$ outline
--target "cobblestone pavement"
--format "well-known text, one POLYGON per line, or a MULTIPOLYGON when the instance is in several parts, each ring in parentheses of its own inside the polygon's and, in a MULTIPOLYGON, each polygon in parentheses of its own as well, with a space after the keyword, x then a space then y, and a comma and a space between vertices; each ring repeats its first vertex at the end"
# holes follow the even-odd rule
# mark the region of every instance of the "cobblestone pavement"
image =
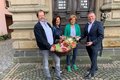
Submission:
MULTIPOLYGON (((20 63, 16 65, 8 74, 8 75, 5 76, 3 80, 45 80, 43 76, 42 67, 40 63, 21 63, 20 65, 20 63)), ((111 63, 98 64, 99 69, 96 74, 94 78, 91 80, 120 80, 120 61, 114 61, 111 63)), ((67 72, 65 68, 65 65, 61 65, 62 70, 63 72, 62 71, 62 76, 63 80, 84 80, 84 78, 83 77, 86 72, 86 71, 89 66, 89 64, 85 64, 77 63, 79 65, 76 65, 80 68, 76 71, 72 70, 74 71, 71 73, 67 72)), ((55 75, 54 70, 50 67, 51 74, 53 78, 53 80, 56 80, 54 79, 55 75)))

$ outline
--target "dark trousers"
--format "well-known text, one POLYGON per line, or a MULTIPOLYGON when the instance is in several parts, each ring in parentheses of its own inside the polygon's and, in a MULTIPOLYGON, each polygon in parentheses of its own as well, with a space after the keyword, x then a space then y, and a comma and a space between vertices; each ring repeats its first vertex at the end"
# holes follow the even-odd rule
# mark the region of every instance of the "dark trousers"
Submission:
POLYGON ((91 61, 91 65, 90 72, 93 73, 95 72, 98 67, 97 66, 97 60, 98 50, 96 49, 92 46, 88 47, 88 45, 86 48, 90 59, 91 61))
POLYGON ((71 55, 72 57, 72 65, 75 64, 76 58, 78 51, 78 49, 76 48, 73 49, 73 54, 72 55, 70 54, 66 56, 66 64, 69 65, 71 64, 70 60, 71 62, 71 55))

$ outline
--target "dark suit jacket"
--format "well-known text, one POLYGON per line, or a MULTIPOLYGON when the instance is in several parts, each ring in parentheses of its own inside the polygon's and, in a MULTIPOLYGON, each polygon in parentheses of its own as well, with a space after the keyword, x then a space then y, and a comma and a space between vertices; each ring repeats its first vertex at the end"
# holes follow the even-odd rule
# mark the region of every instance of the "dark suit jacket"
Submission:
MULTIPOLYGON (((48 43, 46 35, 44 30, 41 24, 40 23, 39 21, 34 27, 34 33, 38 47, 40 48, 38 49, 45 50, 49 50, 51 47, 52 46, 48 43)), ((47 23, 51 29, 52 29, 49 23, 47 23)))
POLYGON ((93 43, 92 47, 94 47, 96 49, 101 49, 101 44, 104 37, 104 31, 102 23, 98 21, 94 21, 94 23, 93 23, 89 33, 88 32, 88 26, 89 24, 88 23, 85 25, 84 32, 81 38, 82 39, 86 37, 87 37, 87 42, 90 41, 94 42, 93 43))

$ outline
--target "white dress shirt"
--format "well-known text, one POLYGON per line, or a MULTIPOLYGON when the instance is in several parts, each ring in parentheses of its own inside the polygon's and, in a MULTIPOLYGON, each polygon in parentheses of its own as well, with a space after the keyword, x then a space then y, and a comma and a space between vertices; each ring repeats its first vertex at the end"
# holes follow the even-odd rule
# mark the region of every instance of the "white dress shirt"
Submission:
POLYGON ((48 43, 51 45, 53 44, 53 34, 52 30, 49 26, 46 21, 40 21, 41 24, 45 32, 47 39, 48 43))
POLYGON ((88 22, 89 26, 88 24, 88 33, 89 33, 92 27, 93 21, 92 23, 88 22))

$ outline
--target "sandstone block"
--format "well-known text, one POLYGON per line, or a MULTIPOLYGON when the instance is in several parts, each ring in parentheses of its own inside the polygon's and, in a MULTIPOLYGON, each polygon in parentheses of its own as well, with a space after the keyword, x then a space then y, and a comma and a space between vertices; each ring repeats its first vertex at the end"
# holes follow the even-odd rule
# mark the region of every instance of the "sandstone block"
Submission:
POLYGON ((31 39, 31 35, 33 31, 31 30, 15 30, 14 33, 13 31, 11 35, 12 39, 31 39))
POLYGON ((120 47, 120 38, 105 38, 103 41, 103 46, 106 47, 120 47))
POLYGON ((36 42, 33 40, 16 40, 15 42, 14 40, 13 47, 15 49, 31 49, 38 48, 36 42))
POLYGON ((112 12, 112 18, 119 19, 120 19, 120 13, 119 15, 120 11, 120 10, 116 10, 112 12))
POLYGON ((36 0, 11 0, 11 5, 15 5, 18 4, 16 5, 23 4, 27 4, 25 5, 30 4, 38 4, 38 1, 36 0))
POLYGON ((120 0, 114 0, 112 1, 119 2, 120 2, 120 0))
POLYGON ((120 27, 106 27, 105 30, 105 37, 114 37, 112 38, 116 37, 120 37, 120 27))
MULTIPOLYGON (((13 20, 16 21, 26 21, 33 20, 37 20, 36 14, 30 13, 21 13, 17 14, 14 14, 13 16, 13 20)), ((25 10, 26 10, 26 9, 25 8, 25 10)))

